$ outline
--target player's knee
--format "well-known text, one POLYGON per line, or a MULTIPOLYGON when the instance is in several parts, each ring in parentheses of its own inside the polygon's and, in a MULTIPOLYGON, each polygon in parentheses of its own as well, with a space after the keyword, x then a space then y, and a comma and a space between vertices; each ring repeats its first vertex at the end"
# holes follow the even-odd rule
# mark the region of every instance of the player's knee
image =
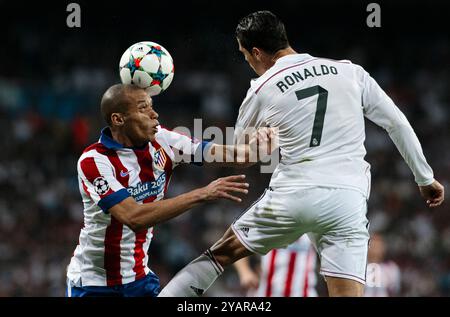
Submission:
POLYGON ((221 239, 216 242, 211 248, 211 251, 215 258, 218 263, 223 267, 225 267, 231 264, 244 257, 251 255, 252 253, 244 247, 231 229, 228 230, 221 239))

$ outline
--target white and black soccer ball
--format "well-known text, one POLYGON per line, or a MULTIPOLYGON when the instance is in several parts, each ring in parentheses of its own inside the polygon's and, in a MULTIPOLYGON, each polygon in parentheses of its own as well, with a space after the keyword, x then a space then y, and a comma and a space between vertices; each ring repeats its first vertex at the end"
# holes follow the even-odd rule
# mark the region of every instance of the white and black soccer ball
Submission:
POLYGON ((123 84, 133 84, 145 89, 150 96, 156 96, 168 88, 172 81, 174 76, 174 66, 172 57, 166 49, 157 43, 147 41, 134 44, 127 49, 123 54, 120 60, 119 66, 120 72, 120 77, 123 84))
POLYGON ((108 183, 104 177, 96 177, 98 178, 94 179, 93 184, 95 191, 98 195, 103 195, 107 193, 109 189, 110 188, 108 183))

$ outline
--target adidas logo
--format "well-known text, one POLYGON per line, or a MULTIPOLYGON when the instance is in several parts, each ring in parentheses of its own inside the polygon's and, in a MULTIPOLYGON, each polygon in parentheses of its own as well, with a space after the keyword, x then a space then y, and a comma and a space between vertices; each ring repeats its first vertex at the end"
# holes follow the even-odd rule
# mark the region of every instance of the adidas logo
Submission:
POLYGON ((189 287, 195 292, 197 296, 199 296, 203 295, 204 291, 205 290, 192 286, 189 287))
POLYGON ((245 227, 241 228, 242 231, 246 237, 248 237, 249 227, 245 227))

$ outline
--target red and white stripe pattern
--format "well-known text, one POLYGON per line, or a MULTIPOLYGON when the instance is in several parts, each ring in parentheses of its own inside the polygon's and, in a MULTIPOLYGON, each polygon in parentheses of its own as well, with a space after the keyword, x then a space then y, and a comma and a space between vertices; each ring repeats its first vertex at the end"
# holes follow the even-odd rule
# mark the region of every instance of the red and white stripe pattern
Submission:
POLYGON ((284 249, 275 249, 271 251, 261 259, 261 278, 259 287, 255 295, 261 297, 316 297, 317 293, 315 288, 316 284, 316 253, 306 234, 284 249))
POLYGON ((79 241, 68 269, 68 277, 75 285, 90 286, 111 286, 129 283, 141 278, 151 271, 147 266, 148 258, 147 251, 153 235, 153 228, 146 229, 136 233, 116 219, 106 210, 127 197, 132 196, 141 204, 163 199, 174 167, 172 145, 167 140, 176 140, 194 152, 200 144, 193 143, 191 139, 181 135, 178 139, 172 130, 159 129, 154 142, 150 143, 143 149, 135 149, 120 147, 108 135, 102 134, 100 141, 87 148, 78 161, 78 169, 80 190, 84 206, 84 226, 81 231, 79 241), (95 184, 100 177, 107 182, 107 187, 98 188, 95 184))

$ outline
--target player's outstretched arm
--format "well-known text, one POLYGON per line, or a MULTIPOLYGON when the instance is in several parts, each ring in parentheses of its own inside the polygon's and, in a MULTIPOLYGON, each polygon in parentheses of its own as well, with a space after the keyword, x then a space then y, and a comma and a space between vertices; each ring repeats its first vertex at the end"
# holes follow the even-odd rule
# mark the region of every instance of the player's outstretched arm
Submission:
POLYGON ((444 188, 439 182, 435 180, 433 171, 427 162, 422 149, 420 142, 407 118, 399 109, 390 98, 367 72, 362 71, 362 80, 364 88, 363 93, 363 105, 365 117, 386 130, 405 161, 413 173, 422 195, 425 199, 429 207, 437 207, 444 201, 444 188))
POLYGON ((422 196, 426 201, 427 205, 430 207, 436 207, 440 205, 441 205, 444 200, 445 195, 444 191, 444 187, 439 182, 435 180, 432 184, 425 186, 419 186, 420 192, 422 196))
POLYGON ((118 221, 126 225, 135 232, 137 232, 173 218, 202 203, 219 199, 227 199, 241 203, 241 198, 235 195, 239 193, 247 194, 248 190, 249 184, 244 182, 246 175, 234 175, 217 179, 205 187, 199 188, 187 193, 168 199, 145 204, 138 204, 133 198, 129 197, 112 207, 108 210, 118 221))
POLYGON ((222 145, 218 144, 214 144, 208 149, 208 153, 206 155, 206 162, 221 166, 236 167, 248 167, 253 165, 260 161, 265 157, 271 154, 273 150, 277 147, 277 135, 273 129, 264 127, 256 130, 250 137, 248 144, 222 145))

